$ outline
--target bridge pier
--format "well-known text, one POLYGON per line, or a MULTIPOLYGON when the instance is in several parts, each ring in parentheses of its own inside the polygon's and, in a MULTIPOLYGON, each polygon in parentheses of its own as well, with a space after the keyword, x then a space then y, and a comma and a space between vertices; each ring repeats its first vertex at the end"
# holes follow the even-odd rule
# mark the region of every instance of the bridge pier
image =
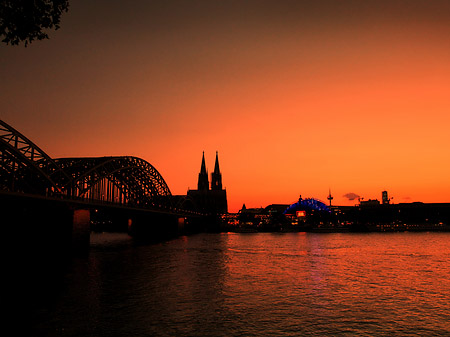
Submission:
POLYGON ((15 194, 0 194, 0 211, 1 223, 5 225, 2 229, 7 238, 7 256, 23 263, 37 261, 46 263, 59 262, 63 259, 87 254, 89 250, 90 218, 90 211, 86 209, 81 209, 62 200, 41 198, 33 196, 27 196, 15 194))
POLYGON ((72 255, 85 255, 88 253, 90 244, 90 210, 86 209, 74 209, 72 212, 72 243, 72 255))
POLYGON ((156 242, 176 237, 179 233, 179 224, 178 222, 179 216, 171 214, 143 211, 136 211, 128 213, 128 232, 136 241, 152 242, 156 242))
POLYGON ((146 209, 129 208, 118 205, 108 205, 99 205, 91 214, 91 230, 101 232, 106 231, 127 233, 137 241, 155 242, 172 238, 182 235, 188 235, 204 231, 206 224, 202 215, 196 215, 178 214, 170 211, 146 209))

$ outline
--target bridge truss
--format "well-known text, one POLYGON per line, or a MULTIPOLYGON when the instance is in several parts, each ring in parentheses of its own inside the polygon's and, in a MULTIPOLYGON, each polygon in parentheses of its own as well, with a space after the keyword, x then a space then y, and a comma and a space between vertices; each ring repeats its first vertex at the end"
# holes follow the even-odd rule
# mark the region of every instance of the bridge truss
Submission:
POLYGON ((140 158, 128 156, 85 158, 65 158, 53 159, 26 137, 0 119, 0 190, 4 191, 34 194, 45 196, 80 199, 84 200, 106 202, 140 207, 163 208, 171 207, 171 193, 168 186, 156 168, 146 161, 140 158))
POLYGON ((41 194, 45 195, 62 193, 61 186, 69 182, 70 178, 47 154, 22 134, 1 120, 0 121, 0 189, 16 192, 25 192, 41 194))
POLYGON ((171 194, 170 190, 163 178, 155 168, 149 163, 142 159, 135 157, 126 156, 122 157, 75 158, 62 158, 54 160, 72 179, 69 184, 64 187, 65 190, 71 190, 74 197, 92 200, 97 200, 130 205, 143 206, 164 207, 170 198, 171 194))

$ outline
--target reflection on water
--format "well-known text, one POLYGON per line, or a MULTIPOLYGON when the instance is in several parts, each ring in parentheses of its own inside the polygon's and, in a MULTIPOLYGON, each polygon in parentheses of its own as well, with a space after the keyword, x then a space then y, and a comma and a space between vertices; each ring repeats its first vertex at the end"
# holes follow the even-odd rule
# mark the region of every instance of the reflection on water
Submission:
POLYGON ((275 234, 266 233, 230 234, 204 234, 181 238, 155 245, 135 245, 128 236, 120 234, 93 234, 91 240, 91 252, 88 258, 73 261, 51 298, 33 306, 32 335, 59 336, 208 336, 389 335, 450 335, 450 250, 448 246, 450 233, 411 233, 331 234, 297 233, 275 234))

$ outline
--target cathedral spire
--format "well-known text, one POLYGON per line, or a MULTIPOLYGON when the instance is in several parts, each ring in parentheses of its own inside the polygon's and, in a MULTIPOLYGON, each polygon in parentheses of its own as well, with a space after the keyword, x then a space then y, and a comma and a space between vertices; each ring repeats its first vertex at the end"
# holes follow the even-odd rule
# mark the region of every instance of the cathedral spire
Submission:
POLYGON ((204 152, 203 150, 202 161, 200 174, 207 174, 205 160, 204 152))
POLYGON ((218 157, 218 151, 216 151, 216 157, 215 161, 214 174, 220 174, 220 171, 218 157))
POLYGON ((204 190, 209 190, 209 186, 208 175, 206 168, 204 153, 205 152, 203 152, 201 168, 198 178, 198 188, 199 192, 201 190, 206 191, 204 190))
MULTIPOLYGON (((211 174, 211 185, 209 185, 208 173, 205 162, 205 155, 203 151, 201 166, 198 176, 198 186, 197 190, 188 190, 187 195, 192 201, 195 210, 206 215, 208 214, 213 215, 226 214, 228 209, 227 204, 227 197, 226 190, 222 188, 222 177, 220 172, 218 156, 218 152, 216 151, 215 165, 214 170, 211 174)), ((211 229, 218 230, 213 223, 211 229)))
POLYGON ((211 189, 214 190, 222 190, 222 179, 219 166, 218 155, 218 151, 216 151, 216 156, 214 172, 211 175, 211 189))

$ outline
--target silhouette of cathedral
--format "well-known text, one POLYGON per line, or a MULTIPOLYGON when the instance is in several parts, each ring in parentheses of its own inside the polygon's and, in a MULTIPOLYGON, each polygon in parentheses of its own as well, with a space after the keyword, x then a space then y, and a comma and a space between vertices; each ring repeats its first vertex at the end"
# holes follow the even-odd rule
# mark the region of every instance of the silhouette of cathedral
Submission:
POLYGON ((216 155, 214 171, 211 175, 211 189, 209 184, 208 173, 206 168, 204 152, 203 153, 201 167, 198 177, 198 190, 188 190, 187 194, 194 202, 198 210, 210 214, 220 214, 227 213, 227 201, 226 190, 222 186, 222 177, 219 166, 218 153, 216 150, 216 155))

